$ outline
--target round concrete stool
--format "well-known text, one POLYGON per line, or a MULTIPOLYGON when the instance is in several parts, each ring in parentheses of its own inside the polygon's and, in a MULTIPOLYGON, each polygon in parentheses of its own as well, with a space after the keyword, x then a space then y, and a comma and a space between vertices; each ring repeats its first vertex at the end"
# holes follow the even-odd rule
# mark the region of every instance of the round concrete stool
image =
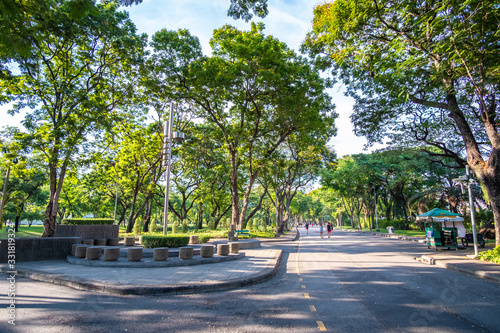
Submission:
POLYGON ((110 238, 112 239, 108 239, 108 245, 111 246, 118 246, 119 244, 119 238, 110 238))
POLYGON ((78 258, 85 258, 86 254, 86 250, 88 246, 89 245, 83 244, 79 244, 75 246, 75 257, 78 258))
POLYGON ((193 255, 193 248, 191 247, 180 247, 179 250, 179 258, 182 260, 187 260, 192 259, 193 255))
POLYGON ((118 247, 108 247, 104 249, 103 261, 115 261, 119 259, 119 252, 120 248, 118 247))
POLYGON ((134 262, 138 262, 142 259, 143 255, 143 248, 141 247, 131 247, 133 248, 129 248, 127 252, 127 257, 128 261, 134 262))
POLYGON ((83 243, 82 241, 83 244, 91 246, 94 245, 94 239, 83 239, 83 243))
POLYGON ((231 254, 237 254, 239 251, 239 243, 233 242, 235 243, 229 243, 229 249, 231 254))
POLYGON ((227 256, 229 253, 229 244, 218 244, 217 247, 217 254, 223 256, 227 256))
POLYGON ((83 244, 73 244, 72 246, 71 255, 74 256, 75 256, 75 254, 76 246, 81 245, 83 244))
POLYGON ((86 259, 89 260, 98 260, 101 256, 102 252, 102 248, 98 246, 88 246, 86 250, 86 259))
POLYGON ((169 248, 167 247, 160 247, 158 248, 154 248, 153 251, 153 257, 154 261, 165 261, 167 258, 168 260, 168 252, 169 248))
POLYGON ((99 246, 106 246, 106 244, 107 240, 104 238, 97 238, 99 239, 94 239, 94 245, 99 246))
POLYGON ((198 244, 199 242, 199 236, 197 235, 191 235, 190 238, 189 244, 198 244))
POLYGON ((124 245, 127 246, 134 246, 135 244, 135 237, 125 237, 124 241, 124 245))
POLYGON ((214 246, 212 245, 201 245, 200 250, 200 256, 204 258, 209 258, 213 257, 214 251, 214 246))

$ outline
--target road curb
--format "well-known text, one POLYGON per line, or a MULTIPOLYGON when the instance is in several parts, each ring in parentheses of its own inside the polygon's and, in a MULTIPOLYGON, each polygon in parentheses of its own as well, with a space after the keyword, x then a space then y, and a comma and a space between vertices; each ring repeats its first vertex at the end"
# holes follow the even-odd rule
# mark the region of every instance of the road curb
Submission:
MULTIPOLYGON (((61 274, 47 273, 29 269, 16 270, 17 276, 68 287, 79 290, 104 293, 118 295, 143 295, 176 294, 187 294, 207 292, 234 289, 266 281, 276 275, 279 269, 283 255, 283 250, 275 250, 275 255, 264 270, 250 277, 244 278, 231 279, 226 281, 211 281, 188 285, 162 285, 148 286, 126 285, 121 284, 111 285, 97 281, 82 279, 61 274)), ((6 269, 2 266, 1 273, 6 273, 6 269)))

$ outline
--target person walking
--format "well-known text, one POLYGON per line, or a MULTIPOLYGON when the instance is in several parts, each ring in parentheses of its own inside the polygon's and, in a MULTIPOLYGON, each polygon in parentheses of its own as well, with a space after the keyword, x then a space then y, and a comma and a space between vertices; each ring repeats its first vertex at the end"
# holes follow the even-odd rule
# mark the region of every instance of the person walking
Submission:
POLYGON ((328 238, 330 238, 332 231, 332 225, 329 221, 327 225, 327 230, 328 238))
POLYGON ((320 232, 320 236, 323 240, 323 232, 324 234, 323 226, 323 222, 319 222, 320 232))
POLYGON ((308 234, 309 225, 307 221, 305 225, 306 230, 306 234, 308 234))

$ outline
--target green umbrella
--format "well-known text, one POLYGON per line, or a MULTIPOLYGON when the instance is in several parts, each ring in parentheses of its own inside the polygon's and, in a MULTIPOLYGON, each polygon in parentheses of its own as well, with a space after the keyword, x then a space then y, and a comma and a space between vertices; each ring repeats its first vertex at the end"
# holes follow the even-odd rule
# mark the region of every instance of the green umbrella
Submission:
POLYGON ((419 220, 431 218, 453 218, 461 216, 461 214, 455 213, 441 209, 437 208, 417 216, 417 220, 419 220))

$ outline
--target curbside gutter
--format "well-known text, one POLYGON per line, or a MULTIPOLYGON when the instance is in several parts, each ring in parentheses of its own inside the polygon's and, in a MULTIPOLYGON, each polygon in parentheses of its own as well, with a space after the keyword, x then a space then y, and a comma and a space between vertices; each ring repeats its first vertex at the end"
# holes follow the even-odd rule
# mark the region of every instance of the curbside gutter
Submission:
MULTIPOLYGON (((166 285, 144 286, 118 284, 112 285, 97 281, 82 279, 61 274, 45 273, 29 269, 17 270, 17 276, 68 287, 79 290, 105 293, 117 295, 159 295, 172 294, 177 295, 226 290, 233 289, 259 283, 267 280, 276 275, 279 269, 283 255, 283 250, 275 250, 275 254, 265 269, 255 275, 245 278, 232 279, 225 281, 210 281, 187 285, 166 285)), ((4 267, 0 270, 4 273, 8 270, 4 267)))

